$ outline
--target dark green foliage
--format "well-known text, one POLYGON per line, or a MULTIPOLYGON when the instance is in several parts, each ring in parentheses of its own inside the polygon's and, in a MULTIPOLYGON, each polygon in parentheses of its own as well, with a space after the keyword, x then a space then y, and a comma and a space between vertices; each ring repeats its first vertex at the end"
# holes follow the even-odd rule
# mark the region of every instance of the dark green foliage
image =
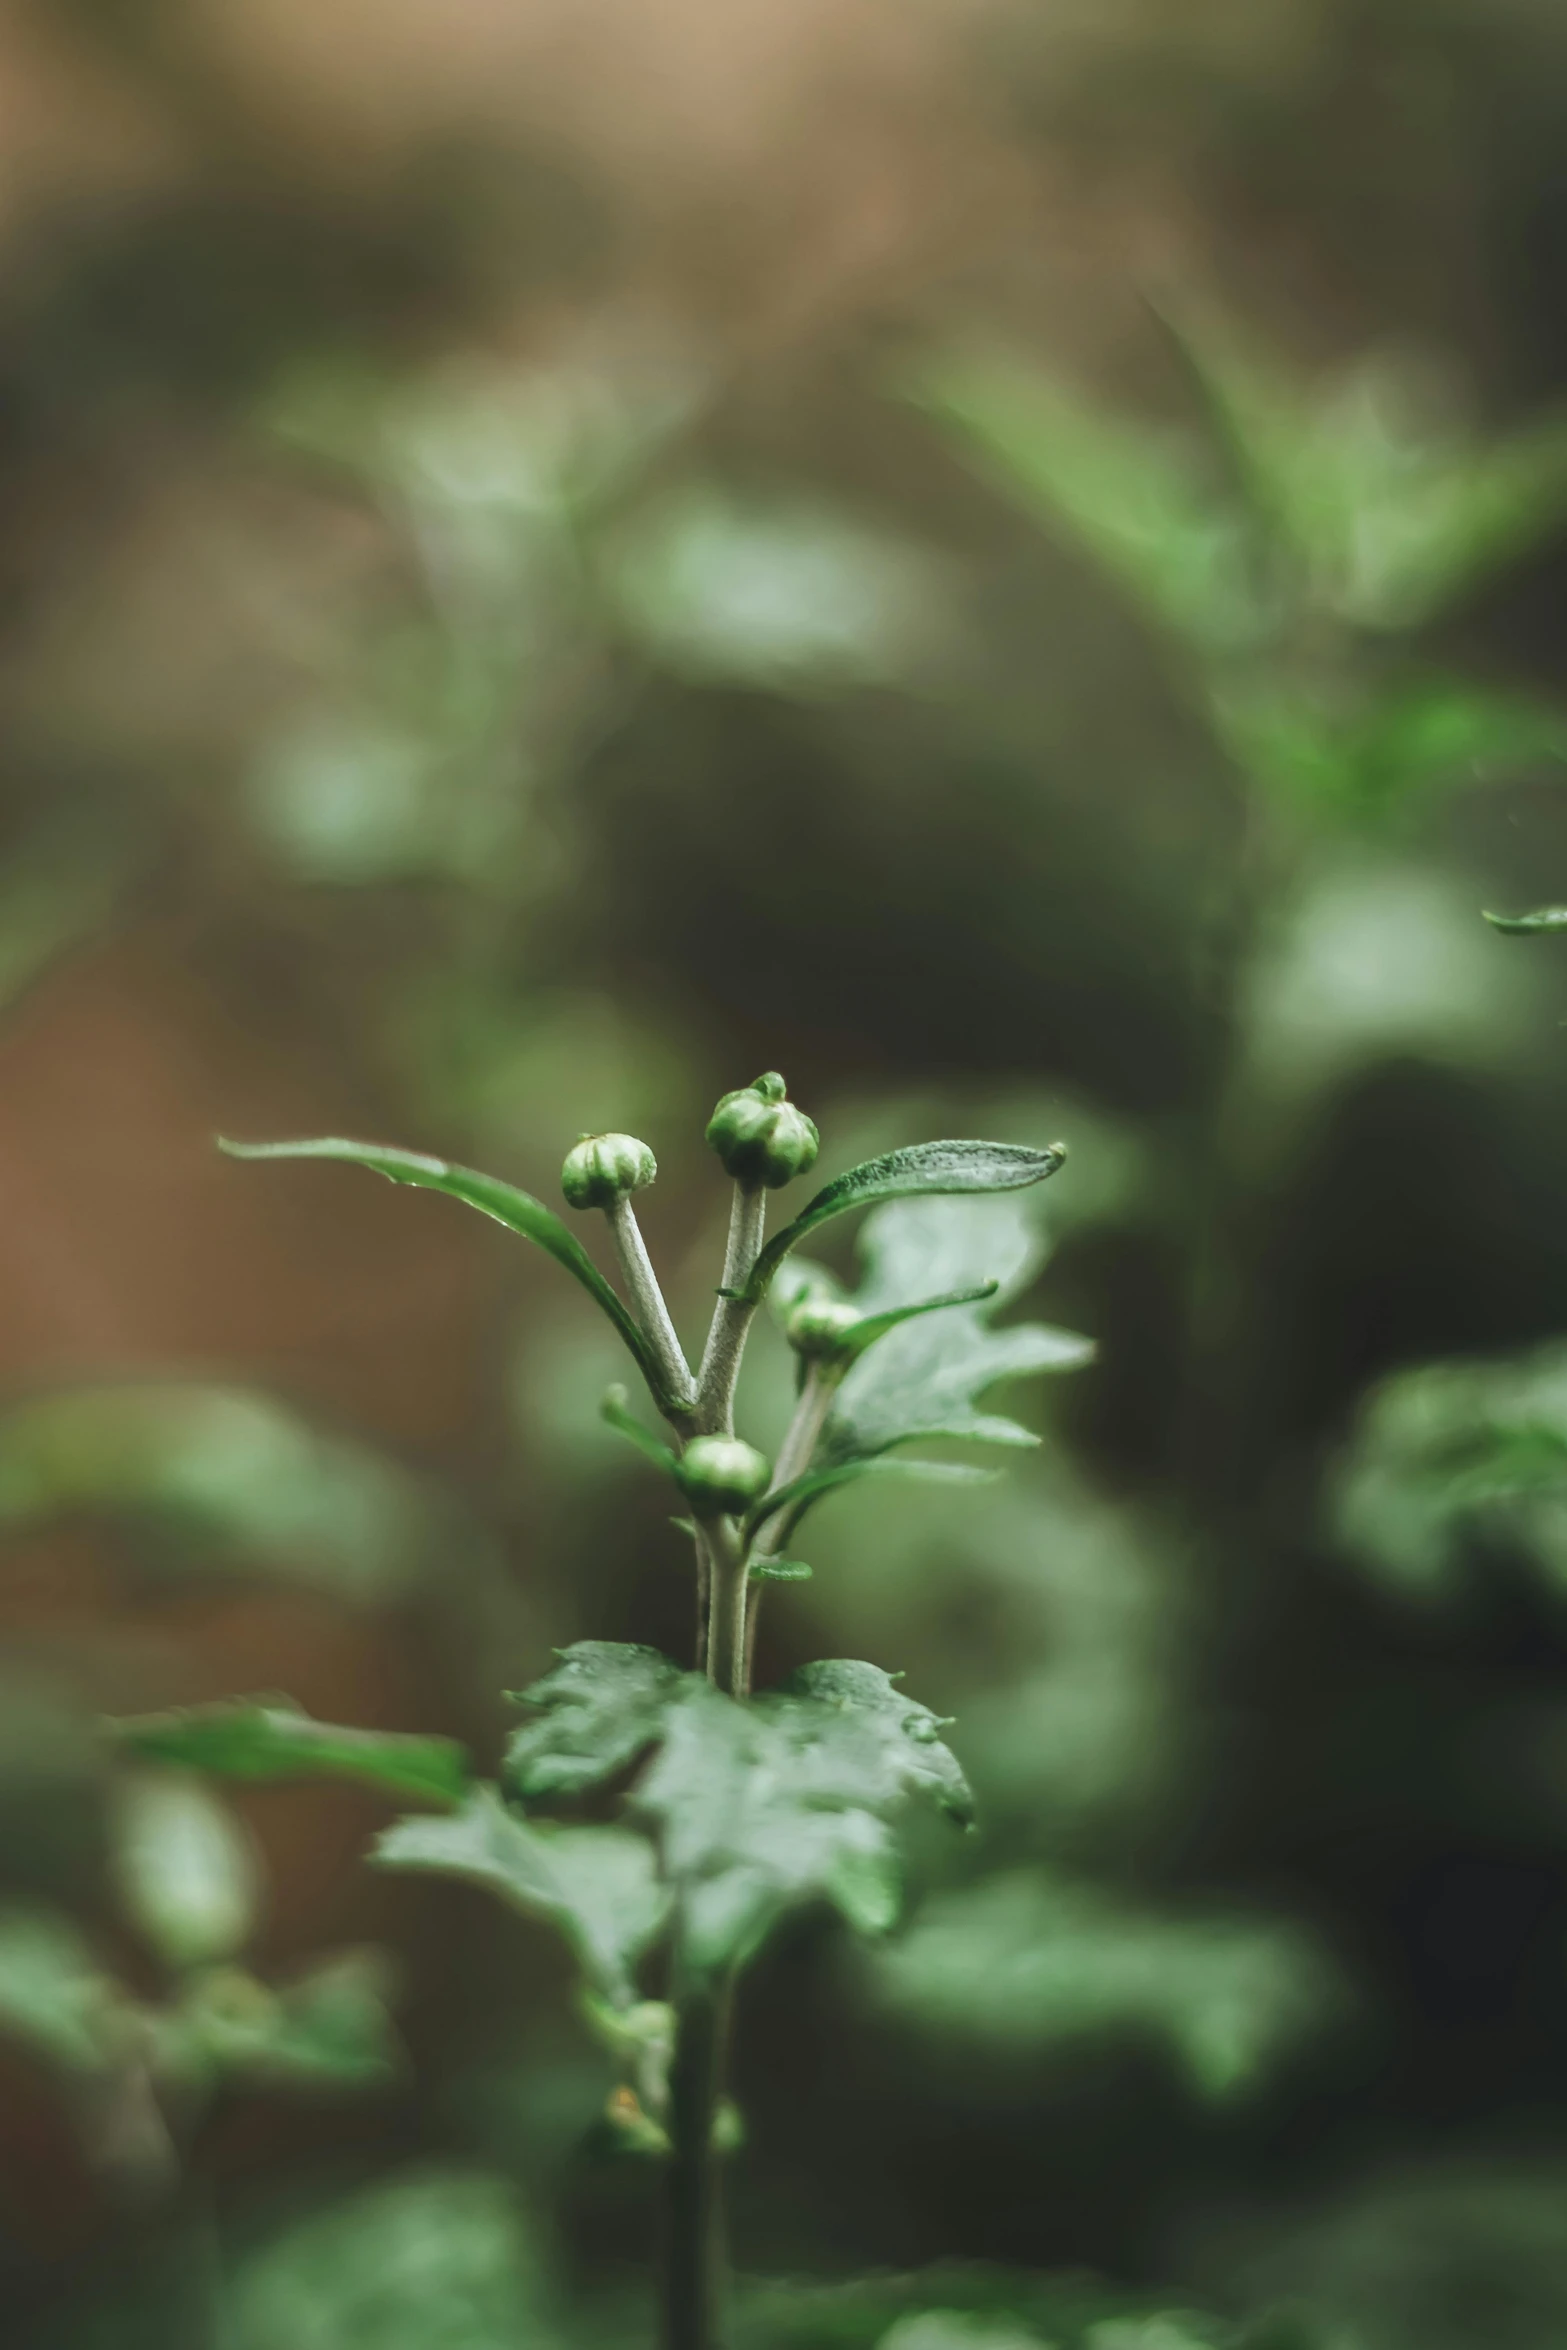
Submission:
POLYGON ((557 1667, 515 1697, 531 1714, 509 1741, 504 1768, 505 1785, 526 1802, 579 1794, 620 1772, 662 1734, 664 1716, 687 1676, 667 1658, 645 1646, 585 1640, 562 1650, 557 1667))
POLYGON ((980 1397, 999 1381, 1032 1372, 1073 1370, 1092 1358, 1091 1342, 1039 1324, 995 1330, 992 1316, 1028 1283, 1043 1253, 1033 1227, 1021 1213, 1010 1218, 970 1203, 933 1201, 891 1207, 870 1218, 860 1239, 867 1274, 855 1300, 872 1320, 895 1314, 912 1293, 927 1289, 933 1277, 973 1297, 936 1316, 898 1319, 845 1377, 825 1432, 823 1449, 830 1462, 872 1458, 897 1445, 923 1438, 954 1437, 1007 1445, 1030 1445, 1038 1440, 1016 1422, 978 1409, 980 1397))
POLYGON ((610 1827, 565 1828, 529 1822, 505 1806, 494 1788, 475 1787, 461 1811, 447 1817, 415 1817, 398 1822, 379 1837, 370 1855, 376 1865, 390 1869, 453 1876, 487 1888, 519 1911, 554 1923, 572 1945, 591 1983, 615 2004, 629 2004, 634 1994, 632 1968, 664 1924, 668 1898, 656 1878, 653 1850, 642 1837, 610 1827))
POLYGON ((1532 1563, 1552 1588, 1567 1588, 1567 1347, 1557 1343, 1513 1359, 1432 1364, 1396 1374, 1372 1392, 1331 1481, 1330 1506, 1335 1530, 1348 1549, 1384 1575, 1418 1591, 1449 1587, 1477 1538, 1506 1544, 1532 1563))
POLYGON ((803 1903, 826 1898, 860 1933, 883 1933, 896 1919, 900 1898, 896 1853, 886 1824, 912 1796, 932 1799, 956 1817, 967 1817, 967 1791, 957 1764, 937 1738, 941 1725, 926 1710, 902 1699, 875 1667, 837 1663, 808 1668, 785 1693, 742 1706, 697 1682, 667 1715, 663 1746, 633 1798, 634 1809, 658 1828, 664 1871, 678 1892, 682 1959, 699 1976, 745 1962, 781 1915, 803 1903))
POLYGON ((171 1764, 236 1780, 272 1782, 319 1776, 350 1779, 405 1796, 413 1794, 444 1805, 459 1803, 468 1787, 471 1773, 465 1750, 454 1741, 435 1736, 374 1732, 317 1723, 285 1699, 269 1696, 196 1706, 109 1723, 106 1732, 117 1751, 142 1760, 171 1764))

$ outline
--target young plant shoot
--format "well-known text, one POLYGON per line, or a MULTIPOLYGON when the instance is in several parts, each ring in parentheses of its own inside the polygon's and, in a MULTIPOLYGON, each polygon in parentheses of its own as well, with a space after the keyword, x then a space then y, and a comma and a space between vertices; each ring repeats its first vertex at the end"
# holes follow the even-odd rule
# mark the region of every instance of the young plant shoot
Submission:
POLYGON ((387 1829, 371 1854, 378 1866, 467 1878, 563 1933, 581 1967, 583 2012, 623 2072, 609 2110, 626 2143, 658 2160, 668 2179, 661 2338, 667 2350, 710 2350, 724 2338, 727 2272, 718 2182, 734 2130, 724 2091, 735 1982, 786 1911, 825 1902, 861 1934, 885 1933, 899 1910, 896 1819, 921 1801, 967 1825, 969 1792, 937 1718, 870 1662, 821 1661, 764 1694, 750 1687, 757 1611, 769 1582, 805 1578, 796 1536, 815 1502, 848 1482, 897 1470, 949 1477, 978 1472, 904 1456, 903 1446, 930 1437, 1027 1444, 1028 1432, 975 1408, 998 1378, 1084 1361, 1083 1341, 1036 1327, 989 1328, 997 1284, 889 1298, 875 1271, 859 1305, 794 1256, 799 1244, 851 1210, 930 1214, 929 1196, 1017 1191, 1055 1174, 1065 1151, 950 1139, 896 1150, 837 1177, 767 1238, 768 1198, 811 1170, 818 1133, 773 1071, 719 1101, 706 1135, 733 1187, 728 1242, 710 1328, 695 1370, 681 1345, 632 1205, 658 1171, 647 1145, 623 1133, 582 1136, 566 1158, 561 1187, 573 1212, 604 1218, 624 1289, 615 1289, 561 1216, 525 1191, 431 1157, 338 1139, 223 1147, 241 1159, 338 1158, 463 1200, 544 1248, 583 1286, 616 1328, 669 1435, 660 1438, 612 1388, 603 1415, 668 1479, 678 1525, 690 1545, 699 1613, 694 1657, 684 1664, 639 1645, 581 1640, 516 1700, 523 1714, 494 1784, 474 1783, 465 1757, 446 1743, 326 1728, 270 1699, 117 1724, 119 1745, 138 1759, 255 1780, 324 1773, 366 1780, 431 1807, 387 1829), (758 1311, 770 1298, 797 1361, 797 1400, 774 1461, 735 1430, 737 1376, 758 1311), (631 1775, 614 1823, 573 1818, 573 1806, 631 1775))

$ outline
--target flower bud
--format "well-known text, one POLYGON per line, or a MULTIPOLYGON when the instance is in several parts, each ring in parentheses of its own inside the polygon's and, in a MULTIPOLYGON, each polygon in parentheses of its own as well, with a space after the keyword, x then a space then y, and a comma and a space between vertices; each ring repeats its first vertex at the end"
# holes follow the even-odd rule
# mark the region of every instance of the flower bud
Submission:
POLYGON ((766 1492, 772 1476, 771 1464, 758 1450, 738 1438, 716 1435, 695 1437, 686 1447, 678 1465, 679 1480, 697 1518, 740 1514, 766 1492))
POLYGON ((784 1334, 794 1351, 807 1360, 828 1360, 839 1352, 843 1339, 863 1318, 851 1304, 807 1293, 784 1318, 784 1334))
POLYGON ((778 1188, 814 1165, 819 1147, 818 1131, 813 1121, 786 1099, 785 1080, 776 1072, 767 1072, 748 1087, 728 1093, 719 1102, 706 1129, 706 1138, 728 1173, 741 1185, 778 1188))
POLYGON ((652 1183, 657 1174, 656 1159, 647 1145, 633 1136, 617 1133, 582 1136, 566 1158, 562 1171, 562 1188, 568 1204, 575 1209, 610 1208, 619 1199, 652 1183))

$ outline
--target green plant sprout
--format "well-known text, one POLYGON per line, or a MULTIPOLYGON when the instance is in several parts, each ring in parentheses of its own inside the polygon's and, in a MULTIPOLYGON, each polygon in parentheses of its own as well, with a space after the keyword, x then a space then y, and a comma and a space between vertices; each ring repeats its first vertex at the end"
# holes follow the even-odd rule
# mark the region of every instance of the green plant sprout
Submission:
POLYGON ((579 1641, 516 1700, 524 1712, 495 1784, 475 1784, 465 1752, 445 1739, 361 1732, 320 1724, 274 1697, 220 1703, 115 1724, 118 1749, 135 1759, 252 1782, 322 1774, 363 1780, 435 1807, 382 1833, 371 1857, 383 1867, 467 1878, 562 1931, 581 1967, 583 2015, 623 2071, 609 2110, 624 2142, 661 2160, 668 2180, 661 2333, 668 2350, 708 2350, 725 2335, 726 2270, 719 2161, 738 2131, 724 2092, 735 1982, 779 1919, 801 1905, 828 1903, 860 1934, 885 1933, 901 1902, 893 1821, 916 1801, 969 1825, 972 1799, 939 1720, 874 1663, 824 1660, 761 1695, 751 1691, 757 1612, 767 1584, 810 1575, 794 1552, 801 1522, 824 1495, 870 1475, 977 1476, 981 1470, 902 1454, 915 1439, 1030 1442, 1027 1432, 975 1408, 998 1378, 1082 1362, 1082 1341, 1040 1328, 989 1329, 997 1283, 889 1301, 871 1282, 858 1304, 795 1254, 800 1243, 848 1212, 940 1194, 990 1194, 1034 1186, 1059 1170, 1065 1150, 950 1139, 892 1151, 832 1180, 768 1240, 767 1197, 812 1168, 819 1135, 773 1071, 719 1101, 706 1136, 734 1185, 727 1247, 706 1346, 693 1370, 666 1305, 632 1206, 657 1169, 647 1145, 621 1133, 583 1136, 566 1158, 561 1184, 572 1209, 604 1216, 625 1289, 618 1292, 556 1212, 505 1182, 414 1153, 335 1139, 221 1147, 242 1159, 341 1159, 461 1199, 544 1248, 589 1292, 622 1338, 670 1435, 666 1441, 633 1414, 625 1389, 610 1390, 603 1417, 668 1477, 694 1560, 699 1625, 691 1670, 642 1645, 579 1641), (770 1300, 797 1359, 797 1403, 774 1462, 735 1432, 736 1380, 759 1309, 770 1300), (571 1817, 573 1805, 624 1788, 619 1819, 571 1817), (645 1995, 656 1964, 664 1996, 645 1995))

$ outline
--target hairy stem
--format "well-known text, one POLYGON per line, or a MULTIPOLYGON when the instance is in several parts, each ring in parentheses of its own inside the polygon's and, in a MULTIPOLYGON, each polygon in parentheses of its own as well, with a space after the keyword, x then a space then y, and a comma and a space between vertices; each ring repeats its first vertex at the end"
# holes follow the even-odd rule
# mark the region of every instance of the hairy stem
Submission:
POLYGON ((697 1387, 671 1319, 629 1196, 622 1195, 605 1211, 633 1311, 655 1357, 665 1393, 656 1399, 667 1418, 682 1431, 689 1428, 697 1403, 697 1387))
MULTIPOLYGON (((699 1425, 704 1432, 732 1434, 735 1390, 747 1333, 755 1312, 755 1304, 737 1295, 724 1294, 717 1303, 699 1375, 697 1409, 699 1425)), ((725 1293, 743 1290, 760 1251, 765 1227, 766 1194, 762 1186, 735 1185, 722 1285, 725 1293)))
POLYGON ((724 1694, 743 1699, 748 1693, 746 1637, 746 1611, 749 1553, 735 1519, 724 1517, 711 1521, 705 1529, 710 1559, 710 1606, 706 1661, 707 1675, 724 1694))
POLYGON ((722 2237, 721 2171, 712 2146, 729 2040, 731 1986, 726 1982, 690 1986, 676 1995, 676 2035, 670 2073, 668 2118, 670 2138, 661 2350, 715 2350, 722 2332, 725 2265, 722 2237))
MULTIPOLYGON (((781 1487, 803 1473, 810 1465, 840 1381, 840 1374, 823 1362, 811 1363, 774 1468, 774 1486, 781 1487)), ((747 1581, 744 1679, 748 1690, 753 1677, 760 1607, 766 1590, 766 1580, 747 1581)), ((776 1515, 761 1524, 752 1543, 752 1556, 759 1558, 777 1557, 788 1534, 783 1521, 776 1515)))

